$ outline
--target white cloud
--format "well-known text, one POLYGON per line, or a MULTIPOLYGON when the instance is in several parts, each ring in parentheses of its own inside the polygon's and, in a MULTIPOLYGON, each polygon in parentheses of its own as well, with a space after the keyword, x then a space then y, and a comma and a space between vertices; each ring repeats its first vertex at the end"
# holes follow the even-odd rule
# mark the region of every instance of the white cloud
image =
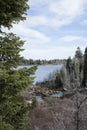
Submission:
POLYGON ((62 16, 66 18, 67 17, 71 19, 75 18, 80 15, 84 12, 84 5, 86 0, 59 0, 57 1, 53 1, 55 2, 51 4, 50 7, 50 11, 56 14, 61 18, 62 16))
MULTIPOLYGON (((34 29, 28 28, 28 23, 26 22, 23 23, 23 22, 20 23, 16 25, 13 25, 13 27, 10 31, 14 32, 16 34, 21 37, 21 39, 25 40, 26 41, 28 42, 26 43, 35 44, 45 44, 50 42, 50 38, 43 33, 34 29)), ((6 31, 7 30, 3 29, 4 30, 6 31)), ((8 33, 9 31, 7 29, 8 33)))
POLYGON ((85 25, 87 25, 87 19, 86 19, 82 21, 81 20, 80 24, 85 25))
MULTIPOLYGON (((45 26, 52 27, 50 28, 55 27, 61 27, 65 25, 67 25, 71 23, 85 12, 85 9, 87 2, 86 0, 53 0, 55 1, 51 0, 42 0, 44 1, 40 0, 33 0, 29 3, 31 3, 33 8, 36 6, 37 9, 35 10, 39 10, 40 13, 41 11, 41 15, 37 13, 38 14, 33 15, 30 19, 30 25, 31 27, 36 26, 41 26, 39 25, 45 26), (38 5, 38 9, 37 7, 38 5)), ((31 9, 32 11, 32 8, 31 9)))
POLYGON ((28 3, 30 6, 34 6, 39 5, 41 6, 44 5, 48 6, 50 1, 51 2, 53 1, 51 0, 29 0, 28 3))
POLYGON ((22 54, 25 58, 30 59, 28 58, 35 59, 49 59, 47 60, 52 59, 61 59, 68 58, 69 57, 69 54, 72 54, 70 56, 72 56, 73 57, 75 53, 76 47, 77 46, 69 47, 61 46, 59 47, 49 47, 49 49, 45 49, 47 48, 43 49, 44 48, 41 49, 36 48, 36 49, 25 50, 22 54))
POLYGON ((78 42, 76 43, 81 42, 83 43, 83 42, 87 43, 87 39, 81 36, 68 35, 67 36, 61 37, 59 40, 62 42, 78 42))
POLYGON ((66 59, 70 56, 73 58, 75 54, 75 52, 78 46, 80 47, 83 52, 84 52, 85 48, 85 46, 81 45, 79 46, 78 44, 76 47, 75 43, 73 46, 67 46, 66 44, 62 46, 57 47, 59 46, 51 46, 48 48, 40 48, 42 49, 36 48, 35 49, 33 48, 29 50, 27 48, 22 54, 25 58, 30 59, 48 59, 46 60, 53 59, 66 59))
MULTIPOLYGON (((66 58, 70 56, 72 56, 73 58, 76 49, 79 45, 81 48, 82 49, 84 49, 84 47, 87 43, 87 39, 82 36, 75 35, 69 35, 67 34, 66 36, 62 37, 59 38, 59 36, 58 36, 58 40, 56 39, 52 31, 52 30, 49 32, 50 31, 47 29, 54 29, 55 30, 66 25, 68 25, 70 24, 79 18, 85 13, 86 9, 87 0, 30 0, 30 15, 25 22, 25 23, 23 26, 22 22, 21 25, 18 31, 21 30, 20 33, 23 32, 23 34, 21 34, 31 45, 31 46, 26 44, 25 48, 27 49, 21 54, 26 58, 29 59, 29 58, 36 59, 49 59, 66 58), (45 28, 44 30, 44 33, 43 33, 38 30, 43 30, 40 28, 45 28), (48 33, 48 31, 50 36, 51 33, 50 39, 45 33, 48 33), (39 44, 41 43, 46 43, 44 44, 39 44), (22 28, 24 29, 22 30, 20 29, 22 28), (58 45, 56 44, 59 43, 58 45), (37 28, 37 32, 36 30, 37 28), (23 27, 24 26, 24 28, 23 27)), ((56 34, 56 38, 59 33, 58 31, 58 34, 56 34)), ((60 35, 61 36, 62 36, 62 34, 60 35)), ((67 29, 68 31, 68 28, 67 29)))
POLYGON ((30 27, 43 25, 47 25, 48 23, 48 19, 44 16, 40 16, 42 15, 38 16, 30 16, 29 21, 28 19, 30 27))
MULTIPOLYGON (((79 45, 80 46, 82 50, 87 44, 87 39, 83 36, 85 36, 85 33, 79 31, 79 33, 76 33, 74 30, 74 24, 76 25, 75 23, 73 24, 70 23, 74 23, 76 19, 78 22, 78 18, 83 18, 86 11, 87 0, 30 0, 30 13, 28 17, 27 15, 27 20, 23 22, 21 22, 17 25, 14 25, 12 30, 11 28, 11 31, 15 33, 19 36, 24 40, 26 40, 24 47, 25 50, 21 53, 25 58, 42 59, 51 59, 66 58, 70 56, 73 56, 76 49, 79 45), (67 29, 62 27, 64 26, 66 26, 67 24, 67 29), (69 23, 72 25, 68 27, 69 23), (59 29, 61 26, 62 28, 63 29, 59 29), (63 37, 64 33, 66 35, 63 37), (73 29, 73 34, 72 32, 73 29), (48 34, 49 36, 46 35, 48 34)), ((85 25, 87 24, 87 20, 83 21, 84 26, 85 25)), ((80 30, 79 26, 76 30, 78 29, 80 30)))

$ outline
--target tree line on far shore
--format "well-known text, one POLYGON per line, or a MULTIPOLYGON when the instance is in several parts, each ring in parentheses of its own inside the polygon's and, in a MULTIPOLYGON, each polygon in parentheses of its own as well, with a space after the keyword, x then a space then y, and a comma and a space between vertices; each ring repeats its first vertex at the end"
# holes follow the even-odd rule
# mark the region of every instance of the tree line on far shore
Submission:
POLYGON ((20 63, 20 65, 45 65, 54 64, 52 65, 59 64, 64 64, 66 61, 66 59, 56 59, 48 60, 44 59, 44 60, 39 59, 35 60, 31 59, 27 59, 23 58, 20 63))

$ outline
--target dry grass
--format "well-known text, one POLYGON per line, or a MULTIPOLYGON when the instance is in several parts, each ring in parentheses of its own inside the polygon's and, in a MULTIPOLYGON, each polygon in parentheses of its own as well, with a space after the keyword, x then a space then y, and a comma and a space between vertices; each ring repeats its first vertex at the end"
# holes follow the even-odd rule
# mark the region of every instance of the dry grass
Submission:
MULTIPOLYGON (((56 100, 52 98, 50 98, 46 99, 44 103, 40 104, 39 106, 29 112, 31 113, 29 114, 31 127, 30 126, 29 130, 76 130, 76 107, 75 103, 76 101, 75 97, 71 97, 73 98, 56 99, 56 100)), ((85 102, 81 108, 80 111, 80 116, 79 114, 80 120, 79 130, 87 130, 87 103, 85 102)), ((81 95, 80 96, 81 98, 81 95)))

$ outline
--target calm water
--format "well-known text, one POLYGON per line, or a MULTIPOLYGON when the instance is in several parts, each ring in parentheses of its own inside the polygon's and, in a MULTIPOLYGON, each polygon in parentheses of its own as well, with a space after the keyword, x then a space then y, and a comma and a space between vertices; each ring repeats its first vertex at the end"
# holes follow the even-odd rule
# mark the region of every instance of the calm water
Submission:
MULTIPOLYGON (((37 82, 39 82, 43 81, 48 78, 49 74, 50 74, 57 70, 60 71, 60 70, 62 66, 63 65, 39 65, 37 68, 36 72, 35 73, 35 77, 33 85, 34 84, 37 82)), ((25 67, 29 68, 32 66, 19 66, 18 69, 21 68, 25 67)))
POLYGON ((42 65, 38 66, 38 67, 35 73, 34 85, 36 82, 40 82, 43 81, 48 78, 49 74, 55 72, 53 71, 60 70, 62 66, 63 65, 42 65))
POLYGON ((61 92, 53 94, 52 93, 52 97, 63 97, 63 93, 61 92))

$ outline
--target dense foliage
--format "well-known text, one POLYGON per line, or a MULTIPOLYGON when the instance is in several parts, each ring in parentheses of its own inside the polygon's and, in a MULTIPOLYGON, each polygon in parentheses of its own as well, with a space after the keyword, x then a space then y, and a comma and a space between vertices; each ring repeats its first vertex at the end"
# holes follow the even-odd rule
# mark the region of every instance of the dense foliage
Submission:
MULTIPOLYGON (((2 122, 0 122, 4 125, 8 124, 10 128, 8 129, 23 129, 25 122, 24 124, 25 116, 27 111, 27 107, 24 100, 20 95, 20 93, 23 89, 27 87, 27 85, 33 81, 33 78, 29 76, 33 74, 36 67, 34 67, 30 69, 25 69, 27 68, 16 70, 12 68, 17 67, 21 59, 20 54, 19 54, 22 49, 21 48, 24 43, 20 38, 15 35, 11 33, 12 34, 5 34, 5 36, 1 37, 0 38, 0 113, 2 122)), ((5 126, 1 126, 4 127, 1 129, 4 129, 5 126)))
POLYGON ((23 58, 20 56, 20 52, 23 50, 22 47, 24 43, 21 39, 14 34, 12 33, 7 34, 6 32, 2 33, 2 27, 6 27, 8 28, 12 27, 13 22, 14 24, 20 21, 25 19, 26 11, 29 8, 27 2, 29 1, 27 0, 0 0, 0 33, 1 31, 0 40, 0 129, 3 130, 26 130, 27 128, 27 112, 28 108, 27 103, 26 103, 24 98, 21 95, 22 90, 24 90, 27 86, 33 82, 34 77, 32 76, 34 73, 36 69, 36 66, 29 69, 26 68, 20 69, 15 68, 19 65, 20 61, 23 58))
POLYGON ((73 58, 69 57, 64 63, 62 68, 61 68, 60 72, 56 72, 58 71, 52 73, 52 74, 49 75, 48 80, 47 78, 44 82, 40 83, 42 85, 40 86, 45 86, 50 88, 53 89, 63 89, 65 87, 68 89, 73 89, 77 86, 82 87, 87 85, 87 48, 85 49, 85 53, 83 57, 83 54, 80 48, 78 47, 75 53, 75 56, 73 58))
POLYGON ((87 87, 87 48, 86 46, 84 57, 84 64, 83 77, 83 81, 82 85, 86 87, 87 87))
POLYGON ((81 86, 83 78, 83 60, 84 60, 82 52, 79 47, 78 47, 75 53, 74 59, 73 57, 72 60, 70 56, 66 61, 65 72, 66 75, 65 78, 65 86, 71 88, 71 89, 76 86, 81 86))
MULTIPOLYGON (((29 107, 26 104, 24 99, 20 96, 20 92, 26 88, 29 83, 30 85, 31 81, 32 83, 33 77, 30 77, 31 74, 33 74, 36 68, 37 67, 34 67, 30 69, 23 68, 25 69, 14 70, 10 70, 12 69, 8 70, 4 69, 5 70, 0 69, 0 114, 2 119, 2 123, 3 121, 5 125, 7 124, 12 125, 10 126, 17 130, 22 129, 24 129, 24 127, 26 123, 25 121, 27 109, 29 107)), ((10 129, 5 129, 8 130, 10 129)))
POLYGON ((25 41, 23 41, 18 37, 14 34, 12 33, 8 33, 10 34, 4 34, 2 38, 2 36, 0 36, 0 67, 4 68, 4 66, 7 70, 8 69, 12 67, 16 67, 19 63, 21 59, 19 52, 22 51, 21 47, 23 46, 24 42, 25 41))
POLYGON ((28 85, 28 84, 32 83, 33 79, 32 74, 33 76, 35 69, 36 71, 36 66, 29 69, 25 68, 21 69, 14 69, 15 66, 16 68, 19 63, 21 58, 19 53, 22 49, 21 48, 24 43, 20 38, 15 35, 11 33, 12 34, 6 34, 5 36, 1 37, 0 38, 0 111, 1 123, 5 126, 2 126, 2 129, 5 129, 4 127, 8 125, 7 129, 6 127, 6 130, 13 129, 17 130, 22 129, 24 130, 25 128, 24 129, 26 122, 25 124, 25 119, 27 110, 27 106, 24 99, 20 96, 20 92, 25 89, 28 85))
POLYGON ((4 27, 8 27, 8 28, 12 26, 12 23, 16 23, 20 21, 20 20, 24 20, 25 18, 24 14, 25 15, 26 14, 26 10, 29 8, 27 2, 29 0, 0 0, 0 29, 3 25, 4 27))

